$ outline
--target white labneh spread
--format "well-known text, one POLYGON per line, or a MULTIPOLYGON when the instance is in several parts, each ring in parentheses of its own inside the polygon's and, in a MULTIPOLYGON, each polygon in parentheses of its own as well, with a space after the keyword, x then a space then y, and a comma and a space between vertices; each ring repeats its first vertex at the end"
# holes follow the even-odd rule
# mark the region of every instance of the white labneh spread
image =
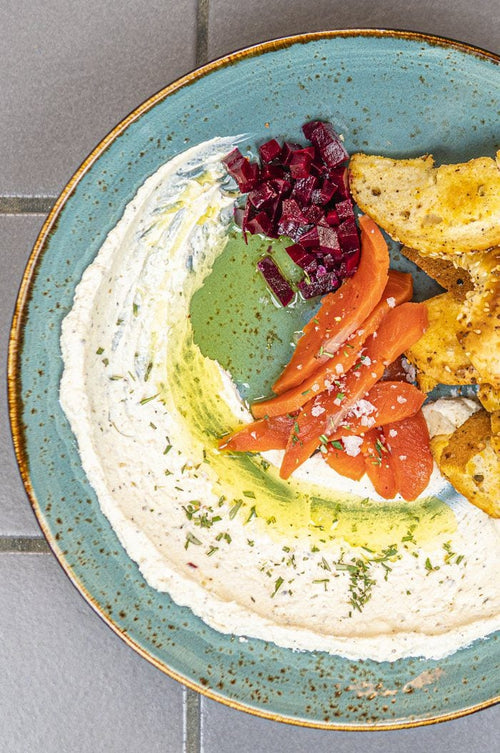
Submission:
MULTIPOLYGON (((233 148, 237 138, 217 138, 185 151, 160 168, 139 190, 77 286, 73 307, 63 323, 61 343, 64 366, 59 397, 77 440, 82 466, 123 546, 151 586, 170 595, 219 631, 268 640, 293 649, 329 651, 354 659, 390 660, 406 656, 441 657, 499 628, 500 597, 498 524, 454 493, 435 469, 424 498, 411 503, 380 500, 368 481, 352 482, 337 475, 317 454, 286 482, 278 477, 281 452, 236 456, 218 451, 216 438, 251 418, 228 374, 214 361, 203 356, 193 339, 189 303, 226 245, 234 198, 223 189, 225 172, 220 160, 233 148)), ((445 428, 467 418, 475 402, 438 405, 431 420, 436 424, 440 412, 445 428)), ((355 441, 348 452, 356 454, 355 441)))

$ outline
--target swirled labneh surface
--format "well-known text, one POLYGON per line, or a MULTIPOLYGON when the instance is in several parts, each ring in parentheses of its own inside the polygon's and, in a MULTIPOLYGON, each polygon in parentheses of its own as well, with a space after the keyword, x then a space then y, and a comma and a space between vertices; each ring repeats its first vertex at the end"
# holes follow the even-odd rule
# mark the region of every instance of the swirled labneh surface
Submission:
POLYGON ((352 658, 392 659, 412 655, 439 658, 499 628, 499 524, 454 494, 435 470, 425 497, 412 503, 380 500, 368 482, 353 483, 339 476, 315 455, 287 482, 278 477, 280 454, 230 456, 217 450, 217 437, 251 418, 229 374, 200 350, 194 339, 189 305, 227 243, 234 197, 222 187, 226 174, 220 161, 238 139, 217 138, 184 152, 167 163, 141 187, 78 284, 71 313, 64 319, 61 342, 64 365, 59 398, 78 442, 82 466, 123 546, 151 585, 186 606, 219 631, 264 639, 295 649, 322 650, 352 658))

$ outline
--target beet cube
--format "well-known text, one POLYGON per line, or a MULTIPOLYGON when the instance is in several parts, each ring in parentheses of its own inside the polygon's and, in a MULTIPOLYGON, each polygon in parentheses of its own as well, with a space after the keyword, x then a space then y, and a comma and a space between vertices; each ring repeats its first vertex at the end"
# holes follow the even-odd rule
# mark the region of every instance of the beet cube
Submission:
POLYGON ((338 135, 330 124, 319 121, 313 121, 312 123, 306 124, 303 128, 304 135, 317 147, 325 164, 329 167, 335 167, 350 158, 342 143, 338 135))
POLYGON ((359 250, 360 246, 359 233, 354 219, 347 219, 338 226, 337 231, 339 242, 343 252, 347 253, 359 250))
POLYGON ((348 170, 344 166, 339 168, 329 170, 329 179, 337 185, 337 193, 340 197, 345 198, 350 198, 350 194, 348 174, 348 170))
POLYGON ((264 277, 269 287, 283 306, 287 306, 293 298, 294 294, 293 290, 290 285, 281 273, 278 267, 270 256, 266 256, 257 262, 257 267, 264 277))
POLYGON ((302 295, 306 300, 320 295, 324 295, 337 289, 340 287, 341 282, 338 277, 334 272, 332 272, 320 277, 317 277, 309 282, 305 280, 302 281, 297 285, 302 295))
POLYGON ((331 209, 327 212, 326 217, 327 224, 328 224, 332 226, 338 226, 340 223, 340 219, 336 209, 331 209))
POLYGON ((304 148, 300 145, 295 143, 288 142, 284 142, 282 149, 281 156, 281 163, 286 166, 289 165, 293 155, 295 151, 300 151, 304 148))
POLYGON ((311 175, 297 179, 294 184, 291 196, 302 206, 308 205, 312 202, 312 198, 318 183, 318 177, 311 175))
POLYGON ((255 207, 259 209, 270 205, 276 197, 276 193, 269 183, 261 183, 248 194, 248 201, 255 207))
POLYGON ((308 270, 317 265, 316 259, 313 254, 309 253, 299 244, 293 244, 292 246, 288 246, 285 250, 292 260, 292 261, 303 269, 308 270))
POLYGON ((285 170, 281 165, 277 164, 272 164, 264 163, 261 168, 261 180, 284 179, 286 175, 285 170))
POLYGON ((325 227, 319 226, 318 231, 320 239, 320 248, 326 252, 331 254, 335 257, 339 257, 342 253, 337 231, 332 226, 325 227))
POLYGON ((288 163, 291 175, 294 179, 307 178, 310 173, 310 167, 314 154, 314 150, 310 148, 304 148, 306 149, 295 150, 290 156, 288 163))
POLYGON ((257 185, 259 177, 259 167, 257 163, 252 163, 242 155, 238 148, 236 148, 222 160, 228 171, 236 181, 241 192, 245 193, 251 190, 257 185))
POLYGON ((299 223, 303 225, 309 224, 307 217, 303 213, 296 200, 291 198, 283 199, 282 206, 282 220, 290 220, 299 223))
POLYGON ((262 162, 267 163, 280 157, 281 151, 281 147, 279 143, 276 139, 272 139, 259 146, 259 152, 262 162))
POLYGON ((271 220, 267 214, 263 210, 254 216, 246 220, 244 229, 253 234, 262 234, 271 237, 276 237, 273 230, 271 220))
POLYGON ((350 199, 343 199, 345 200, 336 203, 335 208, 339 218, 342 221, 349 219, 354 219, 354 210, 352 202, 350 199))
POLYGON ((359 265, 360 255, 360 250, 352 252, 343 255, 341 264, 339 266, 338 273, 342 279, 353 276, 357 269, 359 265))
POLYGON ((270 181, 272 187, 278 195, 282 198, 287 198, 292 191, 292 182, 283 178, 277 178, 270 181))
POLYGON ((314 224, 328 224, 326 223, 322 223, 324 216, 323 209, 316 205, 312 205, 308 206, 302 206, 302 212, 307 219, 309 223, 314 224))

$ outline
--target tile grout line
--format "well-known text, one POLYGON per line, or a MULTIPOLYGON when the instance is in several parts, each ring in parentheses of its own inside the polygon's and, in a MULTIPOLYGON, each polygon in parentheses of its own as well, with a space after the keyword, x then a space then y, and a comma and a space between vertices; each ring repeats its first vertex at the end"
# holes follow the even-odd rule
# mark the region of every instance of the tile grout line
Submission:
POLYGON ((7 214, 13 215, 26 214, 47 214, 52 208, 56 200, 55 196, 6 196, 0 196, 0 215, 7 214))
POLYGON ((183 688, 183 715, 184 719, 183 740, 183 753, 201 753, 201 714, 200 710, 201 698, 197 692, 186 687, 183 688))
POLYGON ((34 553, 41 554, 50 553, 50 548, 46 540, 41 536, 26 537, 24 536, 4 536, 0 536, 0 553, 34 553))
POLYGON ((198 67, 208 63, 208 36, 209 14, 209 0, 198 0, 196 15, 196 66, 198 67))
MULTIPOLYGON (((199 694, 190 688, 184 687, 183 694, 183 753, 201 753, 202 746, 201 739, 201 699, 199 694)), ((209 0, 198 0, 196 15, 196 67, 202 66, 208 62, 208 36, 209 14, 209 0)))

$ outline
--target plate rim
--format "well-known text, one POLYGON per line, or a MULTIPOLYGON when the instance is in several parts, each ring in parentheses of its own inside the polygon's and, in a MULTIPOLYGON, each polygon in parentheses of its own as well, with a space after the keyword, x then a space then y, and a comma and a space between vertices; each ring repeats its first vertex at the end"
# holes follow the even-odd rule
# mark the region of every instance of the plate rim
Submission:
POLYGON ((229 707, 258 717, 302 727, 343 731, 377 731, 414 728, 457 719, 500 703, 500 695, 459 710, 421 719, 365 724, 349 724, 292 717, 248 705, 227 697, 181 674, 150 653, 115 623, 74 573, 48 527, 30 479, 29 461, 22 418, 22 398, 20 392, 21 357, 24 339, 24 323, 40 263, 52 233, 56 230, 59 216, 85 174, 113 142, 134 122, 169 96, 212 73, 242 60, 290 47, 298 43, 304 44, 321 40, 352 37, 389 38, 421 42, 470 54, 496 65, 500 65, 500 55, 477 46, 444 36, 406 30, 385 28, 354 28, 326 30, 283 36, 250 45, 220 56, 205 64, 194 68, 145 100, 114 126, 81 163, 59 194, 40 230, 27 262, 20 283, 8 339, 7 380, 8 410, 12 437, 17 464, 25 490, 39 526, 55 558, 73 585, 96 613, 121 639, 141 656, 168 676, 200 694, 229 707))

